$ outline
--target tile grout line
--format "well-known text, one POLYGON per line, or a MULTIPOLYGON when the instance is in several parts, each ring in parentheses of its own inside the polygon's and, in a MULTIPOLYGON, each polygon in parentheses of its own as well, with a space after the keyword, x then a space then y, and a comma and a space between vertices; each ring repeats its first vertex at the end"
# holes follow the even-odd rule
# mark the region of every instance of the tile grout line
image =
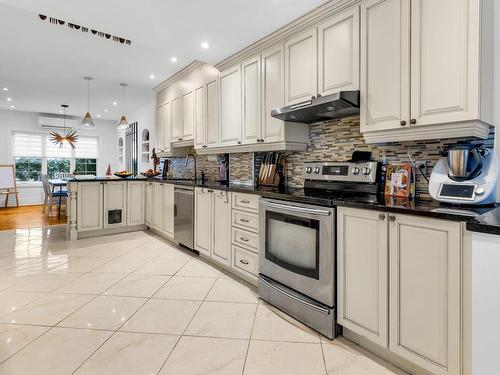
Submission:
POLYGON ((243 375, 245 371, 250 345, 252 341, 252 339, 254 328, 258 310, 260 304, 260 300, 258 297, 257 303, 256 310, 255 308, 254 318, 252 323, 252 327, 250 333, 250 337, 248 341, 247 350, 246 350, 244 362, 241 374, 243 375))

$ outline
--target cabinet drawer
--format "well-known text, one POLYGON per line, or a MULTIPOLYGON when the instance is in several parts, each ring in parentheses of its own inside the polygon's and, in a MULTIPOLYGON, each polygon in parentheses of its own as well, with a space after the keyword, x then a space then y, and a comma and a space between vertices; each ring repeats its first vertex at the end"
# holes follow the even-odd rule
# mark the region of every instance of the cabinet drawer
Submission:
POLYGON ((233 208, 235 209, 239 209, 257 213, 258 211, 258 206, 259 196, 257 195, 253 195, 238 193, 233 193, 234 198, 233 201, 233 208))
POLYGON ((233 246, 233 260, 232 267, 238 271, 241 271, 246 274, 250 274, 252 277, 256 277, 258 274, 258 255, 254 253, 237 246, 233 246))
POLYGON ((242 229, 245 229, 254 232, 258 233, 258 215, 254 213, 251 213, 238 210, 232 210, 232 225, 242 229))
POLYGON ((250 250, 258 253, 259 242, 259 238, 258 234, 250 232, 249 231, 233 227, 232 232, 232 240, 233 244, 244 247, 250 250))

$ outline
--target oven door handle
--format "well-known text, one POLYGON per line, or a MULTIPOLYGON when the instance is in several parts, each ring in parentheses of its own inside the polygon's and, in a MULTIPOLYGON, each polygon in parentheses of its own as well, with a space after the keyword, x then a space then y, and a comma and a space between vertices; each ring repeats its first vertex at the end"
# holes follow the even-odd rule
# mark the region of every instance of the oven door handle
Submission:
POLYGON ((262 204, 267 207, 286 210, 292 212, 319 215, 325 216, 329 216, 331 215, 331 211, 327 210, 315 209, 290 205, 273 203, 273 202, 266 201, 262 204))
POLYGON ((315 304, 311 303, 296 296, 292 294, 275 284, 268 281, 263 277, 259 274, 259 281, 263 282, 265 284, 269 287, 282 294, 293 300, 302 304, 323 314, 328 315, 330 314, 330 310, 327 309, 315 304))

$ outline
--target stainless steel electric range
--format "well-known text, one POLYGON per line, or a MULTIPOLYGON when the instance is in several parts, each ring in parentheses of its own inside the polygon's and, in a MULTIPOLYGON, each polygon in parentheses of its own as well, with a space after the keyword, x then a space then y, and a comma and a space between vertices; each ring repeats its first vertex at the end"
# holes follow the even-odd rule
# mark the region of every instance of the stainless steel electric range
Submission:
POLYGON ((260 198, 260 245, 258 289, 260 297, 301 321, 327 337, 332 338, 336 335, 335 313, 336 267, 336 216, 335 201, 339 199, 346 200, 375 202, 380 189, 379 166, 377 162, 320 162, 305 164, 303 173, 305 180, 304 189, 290 189, 272 198, 260 198))

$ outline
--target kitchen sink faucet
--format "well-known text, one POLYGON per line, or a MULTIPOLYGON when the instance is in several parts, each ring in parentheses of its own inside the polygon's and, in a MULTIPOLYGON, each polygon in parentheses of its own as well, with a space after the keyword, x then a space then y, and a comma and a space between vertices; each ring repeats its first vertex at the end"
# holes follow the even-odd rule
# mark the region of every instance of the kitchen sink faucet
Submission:
POLYGON ((194 182, 196 182, 197 178, 196 158, 195 154, 191 153, 190 153, 186 156, 185 163, 185 167, 187 167, 189 160, 190 157, 192 157, 194 162, 194 182))

